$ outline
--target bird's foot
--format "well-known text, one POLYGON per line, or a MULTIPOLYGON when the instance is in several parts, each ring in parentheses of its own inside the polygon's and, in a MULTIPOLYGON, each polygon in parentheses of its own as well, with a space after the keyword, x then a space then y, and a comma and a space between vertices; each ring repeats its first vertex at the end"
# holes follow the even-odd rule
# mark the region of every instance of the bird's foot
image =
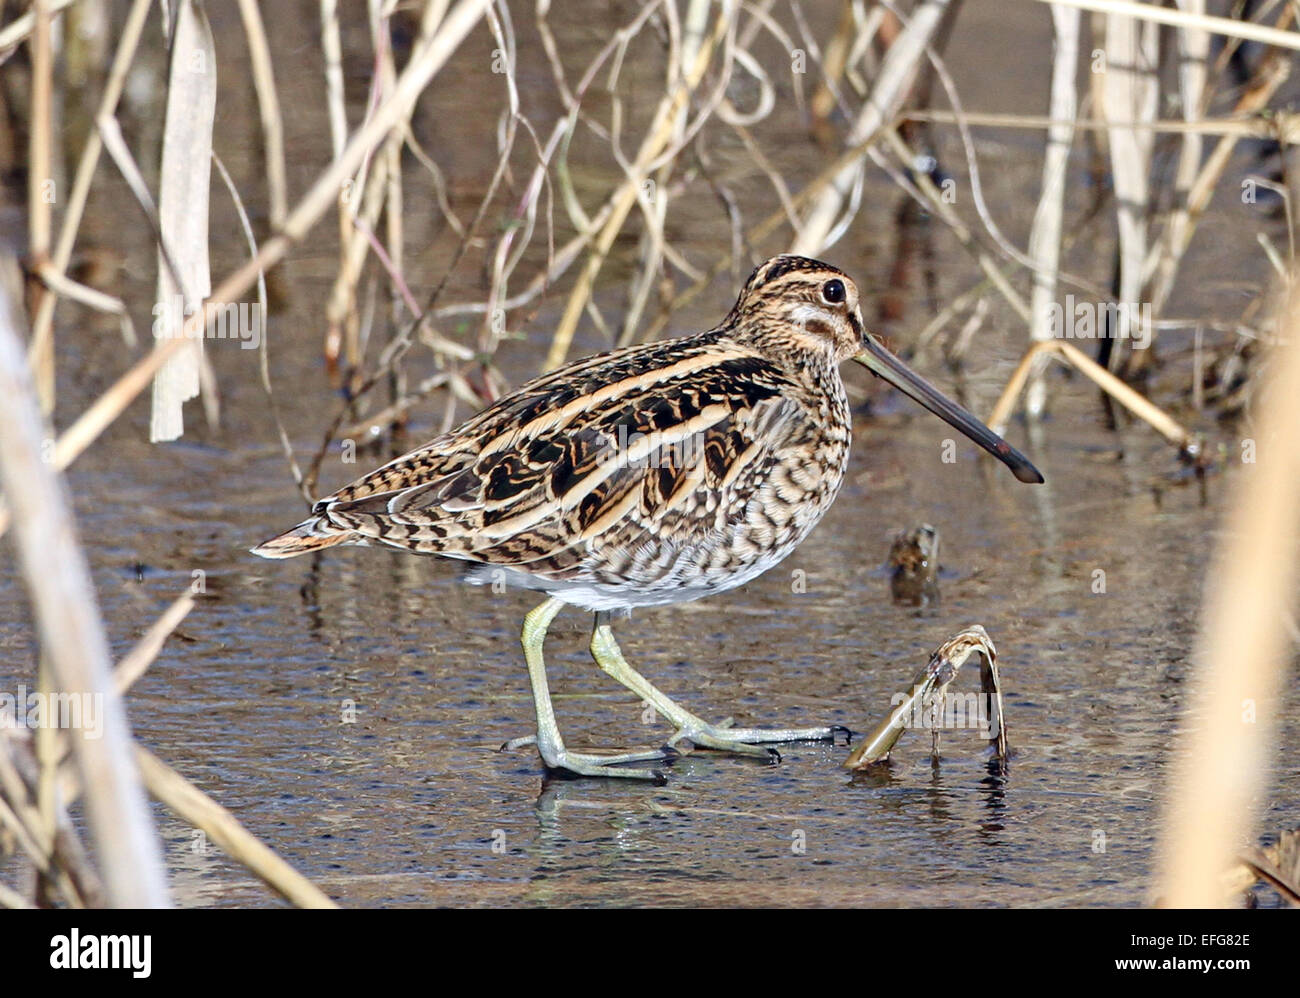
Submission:
POLYGON ((680 752, 668 745, 656 749, 625 753, 598 754, 573 752, 560 745, 542 744, 535 734, 509 740, 501 746, 501 751, 507 751, 530 745, 536 745, 547 771, 579 777, 648 779, 659 785, 666 784, 666 774, 658 769, 632 768, 626 766, 630 763, 661 761, 670 763, 680 756, 680 752))
POLYGON ((695 719, 679 728, 668 742, 668 746, 674 746, 686 739, 695 746, 765 759, 771 764, 780 763, 781 755, 769 744, 807 741, 834 741, 842 734, 847 745, 851 740, 851 731, 844 726, 834 725, 825 727, 773 729, 755 728, 735 728, 733 719, 729 718, 715 725, 695 719))

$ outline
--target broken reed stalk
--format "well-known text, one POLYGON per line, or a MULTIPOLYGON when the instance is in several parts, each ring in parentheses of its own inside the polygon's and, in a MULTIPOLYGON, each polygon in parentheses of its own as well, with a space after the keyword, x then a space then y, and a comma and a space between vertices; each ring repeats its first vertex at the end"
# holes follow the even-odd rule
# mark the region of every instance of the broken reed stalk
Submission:
POLYGON ((1200 633, 1193 656, 1195 676, 1185 714, 1187 732, 1173 762, 1164 823, 1158 893, 1162 904, 1172 907, 1217 907, 1227 903, 1221 878, 1253 835, 1256 808, 1274 757, 1271 749, 1283 680, 1295 656, 1285 621, 1292 608, 1300 573, 1296 549, 1300 539, 1300 418, 1300 282, 1293 276, 1262 395, 1256 432, 1256 464, 1242 466, 1232 487, 1232 499, 1207 583, 1200 633))
POLYGON ((933 732, 932 757, 938 759, 938 734, 943 725, 943 706, 948 688, 972 653, 980 656, 981 689, 990 710, 987 717, 989 737, 999 761, 1005 765, 1008 755, 1004 707, 995 646, 983 626, 976 624, 965 628, 946 641, 932 653, 926 665, 913 679, 907 692, 895 697, 893 709, 850 754, 843 765, 850 770, 865 770, 887 759, 904 732, 928 717, 933 732))
POLYGON ((102 705, 102 738, 91 739, 72 733, 73 750, 87 798, 87 813, 110 905, 128 907, 160 907, 169 904, 160 845, 131 755, 130 733, 123 705, 113 686, 108 643, 100 618, 88 566, 78 543, 65 486, 43 455, 46 436, 23 343, 24 324, 7 289, 0 288, 0 479, 16 525, 16 542, 42 645, 60 691, 98 696, 102 705))

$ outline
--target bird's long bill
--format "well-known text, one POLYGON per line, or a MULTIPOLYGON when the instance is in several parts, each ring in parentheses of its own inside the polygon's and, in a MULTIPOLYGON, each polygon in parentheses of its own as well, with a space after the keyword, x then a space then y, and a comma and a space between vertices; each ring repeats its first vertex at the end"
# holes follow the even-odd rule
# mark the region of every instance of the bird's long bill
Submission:
POLYGON ((947 398, 876 341, 875 336, 867 335, 865 339, 865 349, 852 358, 893 385, 968 437, 1007 466, 1019 481, 1027 483, 1043 483, 1043 477, 1030 461, 961 406, 947 398))

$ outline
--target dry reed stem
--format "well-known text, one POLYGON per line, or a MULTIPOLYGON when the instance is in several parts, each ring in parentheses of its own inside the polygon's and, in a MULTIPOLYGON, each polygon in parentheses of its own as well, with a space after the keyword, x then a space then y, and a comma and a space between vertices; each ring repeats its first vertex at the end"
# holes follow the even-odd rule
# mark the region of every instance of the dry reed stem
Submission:
POLYGON ((29 739, 23 739, 8 730, 0 730, 0 824, 9 830, 16 844, 32 863, 47 899, 51 893, 61 896, 70 907, 85 908, 85 903, 70 872, 61 866, 56 850, 59 844, 52 830, 47 829, 47 824, 37 804, 33 803, 29 785, 35 765, 29 739))
POLYGON ((194 597, 186 593, 174 601, 118 663, 113 672, 114 688, 119 696, 124 696, 130 688, 145 672, 156 658, 169 636, 194 607, 195 603, 194 597))
MULTIPOLYGON (((943 59, 933 47, 926 45, 926 56, 935 74, 941 82, 952 108, 967 165, 972 204, 987 233, 1002 254, 1015 263, 1033 271, 1038 268, 1031 256, 1023 252, 1004 235, 994 219, 983 194, 983 187, 974 141, 966 122, 960 95, 943 59)), ((915 170, 915 183, 926 195, 931 209, 950 219, 956 219, 955 213, 940 196, 927 172, 915 170)), ((888 137, 896 152, 906 164, 914 164, 917 156, 902 140, 896 127, 888 137)), ((1056 278, 1086 289, 1100 297, 1103 293, 1081 277, 1054 269, 1053 273, 1056 278)), ((1029 312, 1017 296, 1011 303, 1025 321, 1029 323, 1029 312)), ((915 196, 905 180, 900 181, 900 174, 885 167, 896 182, 915 196)), ((869 149, 869 155, 880 164, 879 153, 869 149)), ((976 253, 973 243, 968 243, 967 249, 976 253)))
POLYGON ((1036 0, 1041 3, 1067 6, 1185 29, 1192 29, 1295 50, 1300 48, 1300 33, 1259 25, 1248 21, 1186 12, 1128 0, 1036 0))
POLYGON ((1239 864, 1223 877, 1225 894, 1236 894, 1248 889, 1260 880, 1273 887, 1291 907, 1300 907, 1300 830, 1281 831, 1278 843, 1272 846, 1245 850, 1239 858, 1239 864))
POLYGON ((992 285, 988 278, 982 278, 966 290, 949 297, 947 303, 916 335, 911 345, 911 360, 919 365, 933 339, 962 312, 971 307, 987 309, 987 292, 991 289, 992 285))
POLYGON ((282 225, 286 214, 288 201, 282 115, 275 83, 270 52, 257 0, 239 0, 240 14, 248 41, 250 62, 264 136, 269 219, 272 228, 277 229, 282 225))
MULTIPOLYGON (((939 25, 948 6, 948 0, 924 0, 913 13, 902 32, 889 47, 869 97, 860 110, 846 138, 846 145, 855 146, 890 122, 907 93, 925 57, 926 48, 939 25)), ((855 160, 840 171, 831 183, 822 190, 801 226, 791 247, 791 252, 813 257, 823 252, 845 201, 862 178, 862 164, 855 160)))
MULTIPOLYGON (((1147 282, 1149 300, 1156 315, 1161 313, 1172 289, 1181 256, 1179 248, 1186 245, 1185 231, 1191 223, 1188 199, 1199 170, 1202 157, 1203 135, 1195 131, 1183 132, 1174 182, 1171 210, 1157 247, 1158 262, 1154 273, 1147 282)), ((1208 33, 1192 29, 1177 31, 1176 43, 1179 55, 1179 97, 1185 120, 1192 121, 1199 116, 1206 96, 1207 73, 1206 66, 1209 54, 1210 38, 1208 33)), ((1193 8, 1192 13, 1204 14, 1204 0, 1182 0, 1182 7, 1193 8)))
POLYGON ((821 60, 822 76, 809 104, 810 113, 815 124, 820 122, 823 127, 828 126, 830 116, 839 101, 838 86, 848 65, 850 53, 858 33, 853 10, 853 0, 842 0, 839 22, 821 60))
POLYGON ((150 794, 204 833, 230 857, 245 866, 270 887, 293 904, 302 908, 338 908, 337 904, 272 850, 248 832, 231 813, 142 746, 135 745, 135 759, 150 794))
MULTIPOLYGON (((441 23, 441 29, 407 64, 394 91, 345 147, 344 153, 323 172, 286 219, 283 231, 261 246, 256 255, 228 276, 199 310, 187 318, 179 334, 157 346, 127 371, 57 439, 52 465, 62 471, 114 421, 150 382, 160 366, 188 344, 188 339, 209 325, 221 309, 235 300, 269 268, 283 258, 328 209, 346 179, 384 134, 402 119, 408 103, 412 103, 475 24, 489 0, 463 0, 441 23)), ((152 202, 121 138, 115 118, 99 118, 100 133, 148 216, 152 202)), ((10 518, 7 509, 0 505, 0 536, 6 531, 10 518)), ((166 256, 166 245, 159 245, 166 256)))
POLYGON ((1040 356, 1055 356, 1069 363, 1099 386, 1104 391, 1150 425, 1169 441, 1181 448, 1189 448, 1195 441, 1194 436, 1157 406, 1067 341, 1054 339, 1035 343, 1024 355, 1000 396, 987 423, 998 433, 1004 432, 1008 420, 1018 398, 1040 356))
MULTIPOLYGON (((329 311, 330 323, 325 350, 327 363, 335 363, 343 333, 339 328, 352 313, 344 309, 351 287, 355 284, 368 240, 366 232, 354 226, 352 209, 358 185, 365 187, 365 205, 374 206, 376 213, 365 228, 372 230, 385 192, 376 184, 371 202, 372 175, 366 173, 371 155, 368 151, 353 168, 361 167, 361 173, 344 181, 343 191, 352 191, 351 198, 340 197, 340 253, 345 265, 337 278, 329 311)), ((336 417, 306 475, 308 489, 314 485, 319 466, 338 426, 346 416, 351 404, 368 392, 383 376, 393 372, 410 345, 419 323, 411 323, 386 345, 379 361, 380 371, 349 391, 347 405, 336 417)), ((451 274, 457 267, 486 213, 508 164, 504 156, 499 162, 475 218, 464 232, 450 263, 430 297, 430 303, 437 299, 451 274)), ((450 19, 442 16, 445 4, 431 4, 426 6, 416 50, 438 48, 449 25, 458 32, 463 28, 460 6, 450 19)), ((389 136, 390 141, 410 135, 410 117, 415 104, 411 100, 385 131, 396 129, 401 134, 389 136)), ((410 72, 410 62, 392 92, 394 96, 410 72)), ((363 124, 360 133, 365 133, 373 124, 374 111, 363 124)), ((387 171, 391 158, 381 158, 378 170, 387 171)), ((392 100, 388 97, 378 108, 391 110, 392 100)))
MULTIPOLYGON (((847 149, 791 198, 791 204, 797 209, 805 206, 819 195, 840 173, 868 151, 879 140, 880 132, 874 132, 856 145, 847 149)), ((668 322, 672 312, 693 301, 730 263, 730 255, 722 255, 691 285, 675 295, 660 315, 642 334, 640 340, 650 340, 658 336, 668 322)), ((784 207, 776 210, 750 228, 745 234, 745 241, 754 245, 760 244, 783 224, 790 221, 784 207)))
MULTIPOLYGON (((275 890, 300 907, 336 907, 331 901, 243 828, 236 819, 178 774, 137 745, 137 760, 149 792, 207 834, 234 859, 244 864, 275 890)), ((118 664, 113 673, 114 686, 119 695, 124 695, 155 659, 169 636, 192 609, 196 600, 186 593, 176 600, 153 624, 118 664)), ((79 788, 73 784, 64 786, 64 792, 70 800, 77 795, 79 788)), ((59 871, 58 863, 50 863, 51 874, 59 871)))
POLYGON ((447 193, 445 178, 437 164, 418 142, 408 125, 404 138, 405 144, 417 161, 429 173, 435 199, 441 214, 458 237, 465 238, 465 228, 452 208, 447 193))
POLYGON ((76 538, 65 487, 43 455, 46 436, 21 339, 22 324, 11 298, 0 289, 0 406, 5 410, 0 422, 0 478, 16 524, 16 542, 43 649, 61 691, 99 695, 103 728, 101 738, 72 737, 74 754, 87 792, 87 814, 104 874, 108 903, 131 907, 154 907, 168 904, 160 847, 130 755, 130 731, 121 701, 112 688, 109 648, 99 616, 89 569, 76 538))
POLYGON ((411 106, 481 17, 490 0, 460 0, 427 43, 414 49, 393 91, 348 141, 342 152, 317 179, 286 218, 282 231, 262 246, 260 253, 261 261, 250 261, 229 277, 225 284, 242 288, 251 284, 256 269, 264 269, 283 257, 291 243, 299 241, 335 200, 344 183, 365 158, 377 147, 380 140, 409 115, 411 106))
MULTIPOLYGON (((675 154, 666 158, 651 176, 638 174, 638 167, 627 160, 620 143, 623 102, 613 91, 611 82, 612 106, 611 111, 610 148, 616 162, 624 172, 644 221, 644 227, 639 240, 637 276, 630 286, 621 332, 615 337, 606 336, 620 343, 629 341, 643 313, 652 285, 669 251, 663 232, 670 195, 668 183, 676 160, 675 154)), ((688 79, 705 43, 708 4, 692 0, 688 9, 684 34, 678 24, 675 5, 664 4, 669 38, 667 62, 670 67, 677 67, 682 79, 688 79)), ((682 105, 672 118, 670 139, 665 146, 670 149, 682 149, 688 108, 682 105)), ((604 324, 593 298, 589 294, 585 305, 599 329, 604 324)))
MULTIPOLYGON (((40 270, 49 258, 53 193, 53 54, 51 34, 51 17, 47 0, 34 0, 32 10, 35 17, 31 43, 31 80, 28 175, 28 256, 31 270, 40 270)), ((42 412, 47 415, 53 411, 55 395, 55 369, 52 337, 48 336, 33 347, 32 365, 42 412)), ((37 294, 37 305, 50 292, 41 290, 37 294)))
POLYGON ((637 203, 642 184, 646 176, 663 154, 678 126, 678 117, 686 108, 689 98, 701 81, 716 47, 728 25, 729 17, 725 9, 719 13, 712 32, 702 41, 692 64, 660 102, 628 174, 611 199, 612 210, 590 247, 587 260, 570 294, 543 364, 543 370, 551 370, 562 364, 567 354, 579 320, 590 299, 595 280, 627 216, 637 203))
MULTIPOLYGON (((495 170, 469 226, 453 225, 461 239, 423 309, 405 292, 416 319, 391 338, 379 356, 374 371, 348 392, 347 398, 328 427, 306 473, 301 489, 309 497, 329 448, 355 405, 386 377, 395 378, 399 364, 422 326, 423 313, 428 314, 473 242, 507 172, 509 150, 513 147, 515 122, 524 120, 518 116, 512 64, 506 75, 507 93, 512 96, 512 112, 495 170)), ((506 259, 516 226, 507 225, 493 255, 494 265, 492 282, 486 301, 440 310, 433 317, 465 313, 492 316, 532 299, 568 267, 590 240, 591 231, 580 232, 558 254, 551 252, 548 270, 536 276, 526 291, 511 300, 500 299, 501 287, 526 248, 526 241, 513 256, 506 259)), ((442 433, 452 426, 457 398, 477 408, 484 400, 473 392, 458 371, 456 362, 475 359, 476 353, 427 329, 423 337, 434 350, 451 360, 446 382, 452 393, 447 400, 442 433)), ((531 234, 531 219, 537 191, 543 182, 551 157, 572 124, 573 107, 568 118, 558 121, 546 146, 539 149, 539 163, 519 205, 515 221, 523 220, 531 234)), ((350 222, 348 239, 358 232, 367 239, 397 288, 405 290, 405 282, 375 238, 358 218, 350 222)), ((394 381, 394 401, 384 412, 399 413, 412 397, 403 392, 399 379, 394 381)), ((594 76, 595 69, 616 43, 610 42, 589 69, 580 88, 584 90, 594 76)), ((596 217, 597 223, 608 216, 609 203, 596 217)), ((653 8, 647 7, 638 20, 643 21, 653 8)), ((432 389, 423 387, 415 396, 422 396, 432 389)), ((367 417, 360 422, 372 425, 374 417, 367 417)), ((495 21, 488 24, 496 34, 495 21)), ((409 120, 404 131, 409 137, 409 120)), ((485 378, 490 377, 490 369, 485 369, 485 378)))
MULTIPOLYGON (((337 907, 334 903, 240 825, 231 814, 139 745, 135 749, 137 761, 149 792, 208 835, 234 859, 243 864, 276 891, 300 907, 337 907)), ((174 601, 121 660, 113 672, 114 687, 119 695, 124 695, 155 659, 169 636, 193 608, 196 600, 186 593, 174 601)), ((62 791, 68 799, 75 799, 81 787, 65 780, 62 791)), ((47 865, 52 876, 60 871, 60 864, 52 861, 47 865)))
MULTIPOLYGON (((34 737, 36 771, 35 778, 35 799, 38 813, 40 840, 49 844, 52 858, 59 813, 56 782, 58 773, 59 743, 64 740, 60 731, 52 725, 46 724, 37 728, 34 737)), ((37 673, 38 694, 45 698, 47 704, 57 702, 51 698, 57 691, 47 655, 41 653, 37 673)), ((54 886, 51 879, 42 874, 38 877, 34 892, 39 900, 54 886)))
POLYGON ((415 53, 400 77, 394 92, 345 147, 344 154, 332 163, 319 177, 287 217, 283 231, 261 245, 255 257, 241 265, 220 284, 200 310, 187 318, 182 334, 157 346, 125 373, 60 436, 55 449, 54 466, 65 468, 111 423, 149 383, 160 366, 185 345, 187 337, 206 327, 222 309, 257 281, 258 275, 280 261, 333 204, 336 193, 370 148, 401 119, 406 103, 413 102, 476 22, 489 0, 462 0, 443 22, 442 29, 423 50, 415 53))
MULTIPOLYGON (((1185 216, 1165 246, 1153 248, 1155 252, 1162 251, 1176 263, 1186 251, 1202 215, 1207 207, 1240 137, 1226 133, 1216 145, 1191 183, 1186 199, 1185 216)), ((1262 62, 1251 85, 1239 98, 1233 112, 1239 114, 1251 114, 1262 110, 1289 76, 1291 60, 1276 50, 1271 50, 1262 62)), ((1166 299, 1172 288, 1175 270, 1160 276, 1165 283, 1157 283, 1153 290, 1161 299, 1166 299)), ((1289 6, 1282 13, 1278 24, 1288 23, 1294 14, 1289 6)), ((1154 270, 1158 261, 1154 254, 1146 262, 1145 271, 1154 270)))
MULTIPOLYGON (((1096 118, 1061 119, 1052 116, 1005 113, 987 113, 966 111, 960 116, 968 126, 1004 129, 1047 130, 1056 127, 1070 126, 1078 130, 1102 131, 1115 126, 1161 134, 1196 134, 1268 139, 1285 144, 1300 144, 1300 113, 1271 109, 1268 116, 1242 120, 1235 117, 1195 118, 1181 121, 1162 119, 1139 122, 1128 120, 1108 121, 1096 118)), ((940 109, 916 109, 903 112, 899 119, 930 122, 935 124, 956 125, 960 118, 954 111, 940 109)))
MULTIPOLYGON (((361 365, 363 353, 361 316, 358 307, 357 287, 362 275, 368 247, 389 191, 392 157, 386 153, 410 128, 409 115, 415 108, 411 104, 405 118, 386 137, 379 155, 367 153, 339 200, 339 266, 325 311, 326 327, 324 357, 332 375, 342 357, 346 377, 351 378, 361 365)), ((387 20, 380 17, 376 6, 371 3, 369 22, 374 58, 368 106, 371 113, 387 93, 391 93, 395 74, 387 20)), ((421 36, 416 46, 427 43, 427 36, 421 36)))
MULTIPOLYGON (((37 23, 37 7, 33 3, 33 7, 0 30, 0 64, 7 60, 15 48, 32 35, 37 23)), ((59 13, 72 4, 75 0, 44 0, 44 8, 50 16, 59 13)))
POLYGON ((1300 478, 1300 302, 1294 281, 1279 322, 1281 333, 1275 346, 1256 431, 1258 463, 1243 466, 1233 484, 1231 503, 1208 580, 1199 636, 1193 657, 1196 679, 1185 716, 1188 733, 1173 762, 1162 839, 1159 892, 1163 904, 1172 907, 1211 907, 1226 904, 1220 875, 1234 864, 1239 849, 1253 838, 1254 813, 1271 767, 1270 749, 1282 685, 1295 655, 1283 619, 1292 608, 1297 581, 1297 542, 1300 538, 1300 508, 1295 484, 1300 478))
POLYGON ((349 426, 342 427, 335 432, 338 437, 362 440, 374 438, 393 422, 405 418, 411 407, 438 389, 447 386, 453 378, 446 372, 439 372, 426 379, 412 391, 402 395, 385 408, 371 414, 349 426))
MULTIPOLYGON (((1154 133, 1113 125, 1107 131, 1119 237, 1119 275, 1116 290, 1119 302, 1141 302, 1148 237, 1149 180, 1154 133)), ((1101 114, 1108 119, 1146 121, 1155 119, 1158 107, 1159 25, 1112 14, 1106 20, 1101 114)), ((1130 316, 1127 310, 1118 315, 1118 326, 1109 333, 1123 341, 1134 335, 1150 336, 1150 330, 1134 331, 1129 328, 1130 316)))
MULTIPOLYGON (((548 4, 544 2, 538 5, 537 27, 559 92, 568 112, 556 124, 539 157, 539 162, 517 216, 527 219, 527 207, 535 196, 536 186, 548 181, 546 170, 553 157, 562 199, 577 232, 559 250, 548 244, 548 266, 532 278, 521 292, 500 300, 497 307, 506 311, 519 308, 535 300, 567 272, 612 214, 616 200, 612 195, 591 218, 584 213, 572 187, 565 159, 567 146, 580 112, 580 98, 595 81, 597 72, 617 49, 642 28, 657 8, 657 4, 647 3, 632 21, 607 42, 588 66, 576 87, 570 88, 566 82, 554 39, 545 20, 548 4)), ((489 315, 489 303, 484 301, 463 302, 432 309, 432 303, 439 295, 446 280, 445 275, 430 297, 429 314, 435 320, 460 315, 489 315)), ((453 224, 462 241, 446 273, 450 274, 459 261, 488 204, 485 198, 470 228, 453 224)), ((406 349, 404 342, 389 344, 379 362, 380 371, 391 364, 393 352, 406 349)), ((464 349, 450 340, 435 344, 440 351, 451 354, 464 349)), ((512 270, 526 246, 524 241, 506 269, 512 270)))
POLYGON ((348 132, 344 99, 344 87, 342 69, 342 57, 338 11, 338 0, 320 0, 322 49, 325 64, 326 102, 330 131, 333 158, 338 160, 344 148, 348 132))
MULTIPOLYGON (((87 138, 63 215, 58 239, 50 265, 40 271, 48 286, 53 286, 51 270, 61 276, 66 273, 103 144, 99 130, 91 130, 87 138)), ((151 0, 134 0, 123 26, 96 117, 107 118, 114 114, 132 63, 151 4, 151 0)), ((29 358, 35 367, 35 357, 50 339, 57 295, 43 296, 37 308, 29 349, 29 358)))
MULTIPOLYGON (((1067 166, 1074 133, 1073 121, 1078 105, 1076 82, 1081 19, 1078 11, 1054 6, 1051 11, 1054 30, 1054 54, 1049 102, 1051 118, 1062 123, 1048 128, 1042 173, 1042 187, 1028 242, 1028 254, 1033 264, 1030 306, 1030 341, 1041 342, 1050 339, 1049 310, 1055 299, 1060 256, 1067 166)), ((1027 391, 1026 409, 1033 418, 1041 413, 1045 400, 1045 383, 1040 365, 1031 373, 1027 391)))
MULTIPOLYGON (((895 170, 889 170, 894 180, 936 214, 949 228, 960 243, 975 260, 994 288, 998 290, 1017 315, 1028 325, 1030 319, 1029 306, 1012 286, 1009 279, 975 237, 952 206, 943 197, 928 175, 918 171, 910 182, 895 170)), ((906 163, 914 159, 913 150, 907 146, 895 128, 886 128, 884 137, 900 160, 906 163)), ((1026 258, 1003 240, 998 247, 1016 262, 1021 262, 1026 258)), ((984 215, 986 226, 990 220, 984 215)), ((869 155, 876 150, 868 150, 869 155)))
MULTIPOLYGON (((325 349, 325 356, 332 369, 341 356, 350 371, 360 364, 359 332, 360 321, 357 309, 357 290, 369 243, 366 235, 372 232, 383 206, 390 162, 388 157, 380 156, 364 177, 354 180, 353 193, 340 198, 340 217, 339 266, 325 310, 327 331, 325 349), (362 202, 359 216, 352 208, 355 200, 362 202)), ((390 135, 385 144, 393 139, 390 135)))
MULTIPOLYGON (((169 247, 168 255, 159 254, 156 301, 165 306, 153 330, 156 338, 165 339, 177 335, 184 318, 171 305, 179 299, 185 312, 193 309, 211 293, 208 241, 211 155, 217 93, 215 44, 204 10, 193 0, 181 0, 172 34, 157 208, 159 247, 169 247)), ((161 368, 154 378, 150 442, 177 440, 184 433, 183 403, 200 393, 200 370, 204 353, 203 337, 192 340, 192 349, 178 354, 161 368)))
MULTIPOLYGON (((170 241, 163 236, 160 218, 145 180, 128 147, 115 117, 99 118, 96 123, 105 149, 135 196, 136 202, 153 233, 160 261, 160 279, 164 270, 174 284, 179 287, 186 304, 193 300, 185 291, 180 265, 170 246, 170 241)), ((171 337, 154 337, 166 341, 167 355, 157 358, 161 366, 180 354, 181 349, 189 348, 193 355, 195 346, 192 338, 201 339, 214 311, 200 324, 189 319, 171 337)), ((218 401, 215 382, 206 353, 198 352, 198 377, 204 392, 203 401, 209 424, 215 426, 218 422, 218 401)))
MULTIPOLYGON (((68 298, 94 310, 117 316, 125 345, 135 346, 137 339, 125 302, 121 299, 77 282, 66 276, 49 260, 35 270, 35 274, 52 294, 41 296, 38 309, 43 309, 47 301, 53 302, 57 296, 68 298)), ((33 357, 33 352, 29 347, 29 362, 33 357)))
MULTIPOLYGON (((311 499, 303 485, 303 476, 282 418, 278 402, 271 385, 269 371, 269 309, 265 273, 260 271, 256 281, 262 333, 258 347, 259 361, 259 379, 266 394, 279 440, 292 476, 305 501, 310 505, 311 499)), ((256 239, 244 205, 234 182, 221 159, 214 152, 213 161, 231 197, 249 249, 250 258, 256 258, 258 251, 256 239)))

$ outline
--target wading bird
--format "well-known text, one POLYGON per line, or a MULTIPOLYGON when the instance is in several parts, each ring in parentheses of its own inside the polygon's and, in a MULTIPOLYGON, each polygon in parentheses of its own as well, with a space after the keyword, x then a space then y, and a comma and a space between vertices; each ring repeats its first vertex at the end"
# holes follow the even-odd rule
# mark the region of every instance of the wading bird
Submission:
POLYGON ((612 611, 695 600, 745 584, 786 558, 821 519, 840 488, 849 457, 852 420, 838 365, 852 358, 885 379, 997 457, 1024 483, 1044 480, 1029 461, 965 410, 946 398, 885 349, 865 328, 856 287, 845 272, 799 256, 777 256, 754 269, 730 314, 712 331, 593 355, 530 381, 459 426, 318 501, 307 520, 252 550, 265 558, 285 558, 341 544, 376 544, 469 562, 471 583, 498 580, 546 593, 546 600, 526 615, 521 636, 536 708, 536 734, 513 744, 535 743, 546 768, 582 776, 663 778, 661 771, 627 764, 671 759, 681 738, 706 748, 779 759, 765 744, 834 738, 833 727, 762 729, 710 724, 670 699, 625 661, 609 625, 612 611), (547 627, 565 603, 595 613, 591 652, 600 668, 656 709, 677 731, 666 747, 611 756, 567 750, 554 715, 542 656, 547 627))

